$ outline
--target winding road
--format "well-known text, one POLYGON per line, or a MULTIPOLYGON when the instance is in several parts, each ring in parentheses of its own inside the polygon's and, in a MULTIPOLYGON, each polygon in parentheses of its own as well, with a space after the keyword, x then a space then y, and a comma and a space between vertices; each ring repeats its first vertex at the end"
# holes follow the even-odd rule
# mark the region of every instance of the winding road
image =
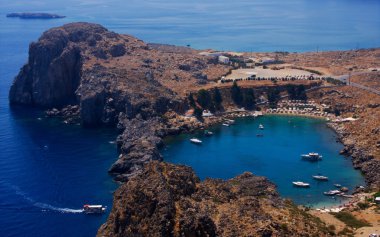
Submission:
POLYGON ((369 73, 369 72, 365 71, 367 72, 357 72, 350 74, 352 75, 347 74, 339 76, 337 76, 333 77, 333 78, 341 81, 345 83, 347 83, 347 85, 362 89, 363 89, 376 94, 379 95, 380 95, 380 91, 370 87, 366 86, 353 82, 352 82, 348 80, 350 76, 357 75, 359 75, 369 73))

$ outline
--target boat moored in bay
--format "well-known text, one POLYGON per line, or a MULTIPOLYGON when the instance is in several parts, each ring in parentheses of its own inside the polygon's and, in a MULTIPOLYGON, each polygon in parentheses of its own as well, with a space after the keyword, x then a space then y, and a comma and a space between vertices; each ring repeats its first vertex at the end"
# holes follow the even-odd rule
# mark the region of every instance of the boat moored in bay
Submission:
POLYGON ((202 144, 202 141, 199 139, 195 138, 191 138, 190 141, 191 142, 195 144, 202 144))
POLYGON ((322 193, 325 195, 329 196, 333 196, 341 193, 341 191, 339 190, 331 190, 327 192, 322 193))
POLYGON ((328 177, 320 175, 314 175, 312 176, 314 180, 315 179, 319 181, 328 181, 328 177))
POLYGON ((304 188, 309 188, 310 186, 310 184, 308 183, 303 182, 299 181, 294 181, 296 182, 292 182, 294 186, 304 188))
POLYGON ((302 154, 301 157, 302 159, 310 161, 318 161, 322 159, 322 155, 321 155, 317 153, 311 152, 307 154, 302 154))

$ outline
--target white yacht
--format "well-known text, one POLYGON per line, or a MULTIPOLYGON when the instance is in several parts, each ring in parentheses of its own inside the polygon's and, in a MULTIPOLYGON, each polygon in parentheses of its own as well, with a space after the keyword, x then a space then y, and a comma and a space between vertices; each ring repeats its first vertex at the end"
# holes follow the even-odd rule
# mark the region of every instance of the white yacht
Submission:
POLYGON ((317 153, 311 152, 307 154, 303 154, 301 155, 302 159, 308 160, 311 161, 317 161, 322 159, 322 155, 320 155, 317 153))
POLYGON ((202 144, 202 141, 199 139, 195 138, 191 138, 190 141, 191 142, 197 144, 202 144))
POLYGON ((315 179, 321 181, 328 181, 328 177, 320 175, 313 175, 315 176, 311 176, 315 179))
POLYGON ((223 123, 222 125, 228 127, 231 125, 227 123, 223 123))
POLYGON ((106 206, 100 205, 89 205, 87 204, 83 206, 83 212, 86 214, 100 214, 105 212, 106 210, 106 206))
POLYGON ((264 128, 264 127, 261 123, 259 126, 259 129, 263 130, 264 128))
POLYGON ((322 193, 325 195, 329 196, 333 196, 341 193, 341 191, 339 190, 331 190, 327 192, 322 193))
POLYGON ((294 181, 296 182, 292 182, 294 186, 299 187, 305 188, 309 188, 310 186, 310 184, 308 183, 303 182, 299 181, 294 181))

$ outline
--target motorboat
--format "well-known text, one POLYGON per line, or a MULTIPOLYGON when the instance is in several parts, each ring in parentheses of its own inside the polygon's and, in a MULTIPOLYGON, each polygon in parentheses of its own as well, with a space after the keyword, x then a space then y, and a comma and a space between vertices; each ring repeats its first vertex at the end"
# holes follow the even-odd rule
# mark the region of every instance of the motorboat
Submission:
POLYGON ((341 196, 345 198, 353 198, 356 196, 347 194, 342 194, 341 196))
POLYGON ((191 138, 190 141, 191 142, 195 144, 202 144, 202 141, 199 139, 195 138, 191 138))
POLYGON ((329 196, 333 196, 341 193, 341 191, 339 190, 331 190, 327 192, 322 193, 325 195, 329 196))
POLYGON ((342 187, 342 185, 340 184, 334 184, 334 186, 338 188, 342 187))
POLYGON ((320 181, 328 181, 328 177, 320 175, 315 175, 311 177, 314 177, 312 178, 317 180, 320 181))
POLYGON ((222 125, 228 127, 231 125, 227 123, 223 123, 222 125))
POLYGON ((102 205, 91 205, 85 204, 83 207, 83 212, 86 214, 100 214, 105 212, 107 207, 102 205))
POLYGON ((317 161, 322 159, 322 155, 321 155, 317 153, 311 152, 307 154, 303 154, 301 155, 302 159, 310 161, 317 161))
POLYGON ((231 125, 235 124, 235 120, 230 119, 226 119, 226 122, 231 125))
POLYGON ((259 126, 259 129, 263 130, 264 128, 264 127, 261 123, 259 126))
POLYGON ((309 188, 310 186, 310 184, 308 183, 303 182, 299 181, 294 181, 296 182, 292 182, 294 186, 299 187, 305 188, 309 188))
POLYGON ((204 134, 207 136, 212 136, 213 134, 213 132, 206 130, 205 129, 204 134))

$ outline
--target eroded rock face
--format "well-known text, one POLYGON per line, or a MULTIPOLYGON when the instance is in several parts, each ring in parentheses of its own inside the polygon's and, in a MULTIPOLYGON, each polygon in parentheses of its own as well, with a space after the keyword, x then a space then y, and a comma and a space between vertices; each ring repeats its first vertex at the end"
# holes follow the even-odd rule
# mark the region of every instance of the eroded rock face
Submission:
POLYGON ((139 175, 132 178, 118 189, 114 196, 114 202, 112 211, 106 223, 99 229, 98 236, 291 236, 310 236, 314 234, 321 236, 326 236, 325 228, 308 214, 304 213, 279 197, 274 185, 265 178, 246 173, 227 181, 211 179, 201 182, 190 167, 173 165, 162 162, 152 162, 147 164, 139 175))
POLYGON ((168 111, 183 113, 188 108, 184 98, 184 90, 196 84, 199 79, 193 75, 203 75, 203 77, 213 79, 225 73, 224 66, 209 64, 207 59, 199 55, 195 50, 187 49, 187 53, 152 48, 140 40, 128 35, 122 35, 111 32, 99 25, 87 23, 72 23, 46 31, 39 40, 30 46, 28 63, 21 69, 10 90, 9 99, 11 104, 20 104, 44 107, 49 110, 48 116, 61 116, 68 122, 80 122, 85 126, 114 126, 118 124, 122 134, 119 138, 119 146, 122 153, 119 160, 111 167, 110 172, 120 175, 119 180, 125 180, 130 173, 139 170, 146 161, 161 159, 157 147, 166 132, 159 131, 159 127, 167 125, 157 121, 168 111), (187 64, 189 71, 183 71, 179 69, 179 65, 187 64), (142 126, 146 127, 143 135, 135 130, 142 126), (171 79, 174 77, 181 77, 181 82, 171 79), (68 118, 71 113, 76 118, 68 118), (74 106, 74 112, 70 106, 74 106))

